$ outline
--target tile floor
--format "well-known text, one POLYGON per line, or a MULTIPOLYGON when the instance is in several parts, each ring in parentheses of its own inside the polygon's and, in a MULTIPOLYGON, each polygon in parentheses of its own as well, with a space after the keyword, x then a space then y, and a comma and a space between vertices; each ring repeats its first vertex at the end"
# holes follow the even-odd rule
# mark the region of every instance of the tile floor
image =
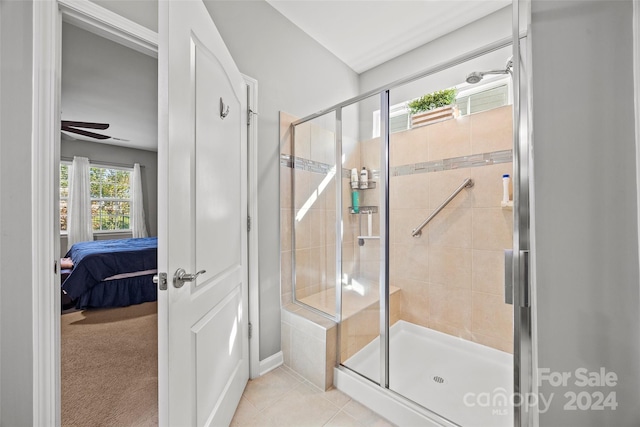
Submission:
POLYGON ((391 423, 336 389, 325 392, 317 388, 286 366, 282 366, 255 380, 250 380, 246 387, 237 410, 231 424, 232 427, 337 427, 394 427, 391 423))

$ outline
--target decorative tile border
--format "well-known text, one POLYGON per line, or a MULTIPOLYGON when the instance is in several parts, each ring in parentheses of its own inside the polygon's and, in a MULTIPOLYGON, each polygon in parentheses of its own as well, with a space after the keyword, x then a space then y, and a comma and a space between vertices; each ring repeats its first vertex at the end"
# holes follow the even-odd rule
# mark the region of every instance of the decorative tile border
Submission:
POLYGON ((280 166, 294 169, 303 170, 315 173, 327 174, 334 166, 323 163, 311 160, 293 156, 286 154, 281 154, 280 159, 280 166))
POLYGON ((393 167, 390 172, 392 176, 399 176, 458 169, 485 166, 496 164, 512 162, 513 158, 512 149, 492 152, 458 157, 440 160, 393 167))
MULTIPOLYGON (((503 150, 492 152, 458 157, 434 161, 392 167, 390 172, 391 176, 400 176, 449 170, 486 166, 496 164, 507 163, 513 161, 513 154, 512 150, 503 150)), ((334 166, 323 163, 297 157, 286 154, 281 154, 280 159, 280 166, 301 170, 309 171, 315 173, 327 174, 334 166)), ((342 173, 343 178, 350 179, 350 170, 343 168, 342 173)), ((379 178, 379 170, 370 171, 372 178, 379 178)))

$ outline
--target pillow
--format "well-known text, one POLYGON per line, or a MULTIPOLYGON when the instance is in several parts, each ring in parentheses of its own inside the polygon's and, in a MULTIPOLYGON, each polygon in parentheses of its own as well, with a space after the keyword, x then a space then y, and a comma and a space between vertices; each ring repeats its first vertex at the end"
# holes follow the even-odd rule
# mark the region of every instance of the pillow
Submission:
POLYGON ((61 258, 60 267, 62 269, 72 269, 74 266, 73 262, 71 258, 61 258))

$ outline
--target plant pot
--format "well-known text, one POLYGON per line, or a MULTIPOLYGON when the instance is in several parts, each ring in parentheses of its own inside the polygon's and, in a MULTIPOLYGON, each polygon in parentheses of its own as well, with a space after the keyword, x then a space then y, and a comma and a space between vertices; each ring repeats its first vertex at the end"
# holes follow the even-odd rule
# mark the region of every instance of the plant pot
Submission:
POLYGON ((459 111, 457 105, 449 105, 424 112, 418 113, 411 116, 411 128, 428 125, 458 117, 459 115, 459 111))

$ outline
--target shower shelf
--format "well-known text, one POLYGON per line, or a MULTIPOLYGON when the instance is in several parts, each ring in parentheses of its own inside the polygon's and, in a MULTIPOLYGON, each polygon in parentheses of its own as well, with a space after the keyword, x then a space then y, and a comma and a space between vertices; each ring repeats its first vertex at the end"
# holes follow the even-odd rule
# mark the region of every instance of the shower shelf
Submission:
POLYGON ((507 202, 501 202, 501 207, 506 210, 513 210, 513 201, 511 200, 507 202))
POLYGON ((359 208, 359 212, 355 212, 353 208, 350 205, 349 210, 351 214, 361 214, 378 213, 378 206, 360 206, 359 208))
POLYGON ((375 189, 377 184, 376 185, 376 181, 367 181, 367 186, 368 187, 364 188, 359 184, 359 185, 358 189, 361 190, 375 189))

